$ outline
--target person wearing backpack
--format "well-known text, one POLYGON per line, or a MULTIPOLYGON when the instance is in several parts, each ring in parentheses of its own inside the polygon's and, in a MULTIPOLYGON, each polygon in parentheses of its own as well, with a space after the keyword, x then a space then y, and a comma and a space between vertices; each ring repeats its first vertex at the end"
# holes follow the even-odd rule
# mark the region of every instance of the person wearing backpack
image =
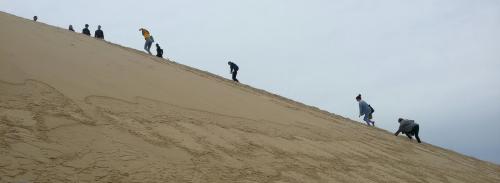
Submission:
POLYGON ((401 132, 406 135, 411 140, 413 135, 416 138, 418 143, 421 143, 421 141, 418 134, 419 132, 419 124, 414 122, 414 120, 399 118, 398 121, 400 124, 398 131, 393 135, 398 136, 401 132))
POLYGON ((375 121, 372 121, 372 115, 374 111, 374 109, 366 102, 361 98, 361 94, 359 94, 356 98, 359 104, 359 110, 360 112, 359 117, 364 116, 363 121, 365 121, 368 126, 375 126, 375 121))

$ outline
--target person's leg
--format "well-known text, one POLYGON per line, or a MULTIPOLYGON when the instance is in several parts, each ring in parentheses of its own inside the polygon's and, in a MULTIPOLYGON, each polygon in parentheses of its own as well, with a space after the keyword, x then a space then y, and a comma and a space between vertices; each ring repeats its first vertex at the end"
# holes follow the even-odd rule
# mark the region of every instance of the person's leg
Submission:
POLYGON ((372 117, 372 113, 370 113, 368 118, 370 122, 372 125, 372 126, 376 126, 374 125, 375 123, 376 122, 372 120, 373 116, 372 117))
POLYGON ((238 82, 239 82, 237 78, 236 79, 237 75, 237 71, 233 71, 232 76, 232 80, 238 82))
POLYGON ((370 123, 371 125, 371 121, 369 119, 369 115, 367 114, 365 114, 363 120, 364 121, 365 121, 368 126, 371 126, 370 123))
POLYGON ((150 40, 148 40, 147 43, 147 51, 149 54, 153 54, 150 52, 150 49, 152 45, 153 42, 150 40))
POLYGON ((413 133, 414 133, 416 140, 417 138, 418 143, 421 143, 421 141, 418 135, 419 131, 419 125, 416 125, 413 129, 413 133))

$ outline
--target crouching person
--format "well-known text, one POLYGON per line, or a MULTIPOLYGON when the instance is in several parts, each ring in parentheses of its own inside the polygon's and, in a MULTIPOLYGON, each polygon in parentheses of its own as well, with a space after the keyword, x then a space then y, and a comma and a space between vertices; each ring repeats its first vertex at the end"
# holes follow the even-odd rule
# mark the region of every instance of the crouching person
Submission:
POLYGON ((418 135, 419 131, 419 125, 412 120, 399 118, 398 121, 400 124, 398 131, 395 134, 395 136, 398 136, 402 131, 402 133, 407 135, 408 138, 412 139, 412 136, 415 136, 416 140, 417 138, 418 143, 421 143, 421 141, 418 135))

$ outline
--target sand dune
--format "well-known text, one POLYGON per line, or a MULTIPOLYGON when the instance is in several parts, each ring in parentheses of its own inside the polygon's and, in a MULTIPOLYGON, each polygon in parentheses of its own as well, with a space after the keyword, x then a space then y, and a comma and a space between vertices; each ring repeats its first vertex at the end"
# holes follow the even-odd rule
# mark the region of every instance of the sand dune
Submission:
POLYGON ((0 182, 246 182, 269 182, 273 183, 290 182, 477 182, 500 182, 500 166, 469 157, 428 144, 418 144, 379 129, 367 127, 360 123, 241 84, 237 84, 212 74, 146 55, 141 52, 0 12, 0 182))

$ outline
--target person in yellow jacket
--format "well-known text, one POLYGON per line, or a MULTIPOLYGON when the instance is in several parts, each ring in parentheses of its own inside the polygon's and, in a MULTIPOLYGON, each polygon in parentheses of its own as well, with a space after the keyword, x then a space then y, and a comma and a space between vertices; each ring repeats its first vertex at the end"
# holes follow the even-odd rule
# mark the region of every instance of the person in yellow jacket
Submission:
POLYGON ((145 40, 144 50, 145 49, 149 54, 153 54, 150 51, 150 49, 154 40, 149 31, 143 28, 140 28, 139 31, 141 31, 143 36, 144 36, 145 40))

